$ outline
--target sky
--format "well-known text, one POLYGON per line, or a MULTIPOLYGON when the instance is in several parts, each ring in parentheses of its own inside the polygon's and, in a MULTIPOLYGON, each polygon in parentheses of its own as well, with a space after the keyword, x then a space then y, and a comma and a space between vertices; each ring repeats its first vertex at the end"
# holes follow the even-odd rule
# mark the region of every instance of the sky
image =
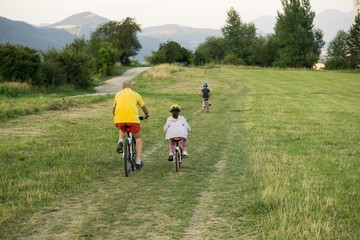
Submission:
MULTIPOLYGON (((177 24, 183 26, 199 28, 210 28, 219 29, 225 25, 227 17, 227 13, 232 6, 240 15, 242 21, 247 23, 256 19, 257 17, 267 15, 276 16, 278 11, 282 12, 281 0, 0 0, 0 16, 13 20, 22 21, 32 24, 37 25, 45 23, 55 23, 75 14, 87 11, 114 21, 120 21, 128 17, 134 18, 136 23, 142 28, 167 24, 177 24)), ((346 12, 353 11, 353 0, 310 0, 311 8, 317 14, 329 9, 334 9, 346 12)))

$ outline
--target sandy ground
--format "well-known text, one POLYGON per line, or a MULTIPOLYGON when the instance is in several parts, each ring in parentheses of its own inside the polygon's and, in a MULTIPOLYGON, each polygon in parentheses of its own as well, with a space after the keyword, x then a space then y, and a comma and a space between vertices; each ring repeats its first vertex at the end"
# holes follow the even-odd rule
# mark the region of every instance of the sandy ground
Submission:
POLYGON ((120 76, 107 80, 105 83, 94 88, 96 91, 96 93, 87 94, 81 95, 84 96, 95 96, 100 95, 115 94, 122 89, 122 82, 126 80, 130 80, 132 79, 141 73, 149 69, 149 67, 139 67, 131 69, 130 69, 120 76))

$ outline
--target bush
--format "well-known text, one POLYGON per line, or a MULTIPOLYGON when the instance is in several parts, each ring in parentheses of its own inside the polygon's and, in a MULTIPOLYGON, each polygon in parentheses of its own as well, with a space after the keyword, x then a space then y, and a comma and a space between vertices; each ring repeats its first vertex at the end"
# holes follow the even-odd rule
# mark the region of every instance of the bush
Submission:
POLYGON ((0 45, 0 74, 5 81, 9 81, 30 82, 37 77, 40 64, 41 60, 40 55, 36 50, 26 47, 22 46, 17 46, 9 44, 0 45))
POLYGON ((43 85, 47 87, 53 87, 60 86, 66 84, 66 75, 62 66, 60 63, 50 59, 51 60, 45 60, 45 61, 41 63, 40 68, 41 76, 41 80, 40 85, 43 85))
POLYGON ((234 54, 227 54, 224 59, 224 64, 241 65, 246 65, 245 61, 242 58, 238 57, 234 54))
POLYGON ((350 68, 350 64, 348 60, 344 57, 340 56, 336 56, 329 58, 326 62, 326 68, 330 70, 343 69, 348 69, 350 68))

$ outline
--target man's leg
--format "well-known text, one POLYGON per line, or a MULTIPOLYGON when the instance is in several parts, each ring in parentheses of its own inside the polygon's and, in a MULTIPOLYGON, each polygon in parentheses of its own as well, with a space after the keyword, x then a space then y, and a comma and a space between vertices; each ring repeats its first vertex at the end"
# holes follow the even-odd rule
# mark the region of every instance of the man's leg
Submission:
POLYGON ((136 160, 135 162, 137 166, 137 169, 140 169, 143 165, 142 158, 141 160, 142 154, 142 150, 143 144, 142 142, 141 129, 138 133, 134 134, 135 139, 136 143, 136 160))
POLYGON ((119 130, 119 139, 117 147, 117 152, 122 153, 123 151, 123 140, 125 137, 126 133, 124 132, 120 129, 119 130))
POLYGON ((142 152, 142 139, 140 135, 139 137, 135 137, 136 143, 136 158, 141 160, 142 152))
POLYGON ((120 141, 123 142, 123 140, 125 137, 126 133, 124 132, 120 129, 119 130, 119 143, 120 141))

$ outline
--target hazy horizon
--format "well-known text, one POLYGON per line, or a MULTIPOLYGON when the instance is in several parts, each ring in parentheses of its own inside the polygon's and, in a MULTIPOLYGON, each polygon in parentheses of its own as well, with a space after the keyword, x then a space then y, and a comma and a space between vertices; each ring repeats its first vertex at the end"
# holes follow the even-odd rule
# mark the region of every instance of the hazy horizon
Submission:
MULTIPOLYGON (((0 16, 4 17, 17 21, 24 21, 30 24, 36 25, 45 24, 53 24, 75 14, 88 11, 111 20, 120 21, 128 17, 132 17, 142 28, 160 25, 171 24, 199 28, 209 28, 220 29, 225 23, 227 16, 227 12, 232 6, 240 14, 242 21, 250 22, 261 16, 276 16, 277 12, 282 10, 281 0, 215 0, 211 2, 203 0, 194 1, 186 0, 173 0, 170 5, 168 0, 133 0, 126 2, 115 0, 79 0, 75 1, 65 0, 61 1, 41 0, 24 1, 20 0, 0 0, 0 16)), ((333 9, 345 12, 353 11, 353 0, 310 0, 312 9, 317 14, 329 9, 333 9)))

